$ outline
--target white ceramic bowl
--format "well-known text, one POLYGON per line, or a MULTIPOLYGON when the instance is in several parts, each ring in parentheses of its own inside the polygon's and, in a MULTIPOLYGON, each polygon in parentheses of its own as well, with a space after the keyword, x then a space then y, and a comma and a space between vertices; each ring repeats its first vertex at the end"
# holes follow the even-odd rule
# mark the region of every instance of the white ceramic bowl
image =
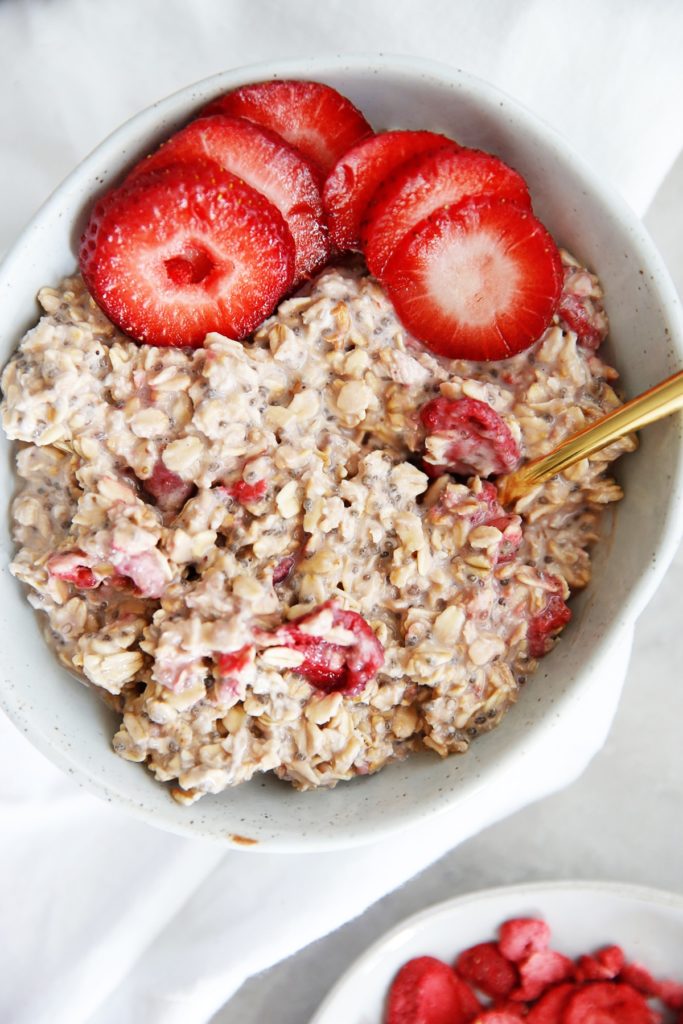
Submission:
MULTIPOLYGON (((330 791, 301 794, 272 778, 261 778, 187 809, 175 803, 142 767, 119 759, 109 747, 115 719, 96 698, 60 668, 41 636, 38 621, 7 569, 12 549, 7 516, 3 516, 0 621, 5 638, 0 703, 39 750, 89 788, 163 829, 230 842, 236 835, 259 841, 250 849, 291 851, 325 849, 370 841, 436 814, 448 815, 452 843, 575 778, 603 741, 620 693, 634 621, 657 585, 674 552, 681 531, 683 455, 679 424, 672 419, 647 429, 640 452, 623 460, 618 471, 627 494, 596 553, 595 578, 587 593, 574 602, 574 619, 557 649, 545 659, 521 700, 499 729, 477 740, 466 757, 442 761, 426 754, 330 791)), ((519 169, 528 180, 537 213, 561 243, 598 271, 605 287, 612 329, 609 353, 622 371, 625 390, 633 395, 674 372, 683 359, 683 331, 677 298, 658 255, 636 218, 570 150, 562 139, 505 95, 455 69, 407 58, 371 57, 288 61, 233 70, 193 85, 143 111, 104 141, 55 192, 24 231, 0 269, 3 363, 37 316, 36 291, 75 269, 75 245, 94 197, 117 181, 128 167, 167 136, 212 97, 240 84, 273 76, 315 78, 337 87, 358 105, 376 128, 435 128, 471 145, 495 152, 519 169)), ((3 493, 9 496, 14 486, 9 452, 2 461, 3 493)))
POLYGON ((427 909, 405 921, 379 940, 359 958, 339 980, 309 1024, 378 1024, 381 1020, 387 991, 399 967, 414 956, 431 955, 452 962, 457 954, 468 946, 495 938, 500 924, 507 919, 522 916, 541 916, 551 926, 551 946, 572 958, 611 943, 622 945, 628 958, 642 963, 654 974, 682 982, 681 950, 683 946, 683 896, 617 883, 556 882, 491 889, 463 896, 427 909))

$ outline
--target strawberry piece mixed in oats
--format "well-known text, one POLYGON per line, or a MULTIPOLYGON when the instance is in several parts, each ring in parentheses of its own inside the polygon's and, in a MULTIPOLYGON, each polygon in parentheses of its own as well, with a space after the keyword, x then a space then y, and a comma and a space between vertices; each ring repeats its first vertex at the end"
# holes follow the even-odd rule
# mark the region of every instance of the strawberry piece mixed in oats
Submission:
POLYGON ((426 472, 431 476, 439 476, 446 472, 467 476, 477 475, 484 477, 510 472, 518 466, 520 459, 519 447, 505 421, 488 403, 472 398, 451 399, 440 397, 431 400, 420 411, 420 419, 426 431, 426 453, 423 464, 426 472), (443 453, 439 465, 434 462, 434 448, 443 453))

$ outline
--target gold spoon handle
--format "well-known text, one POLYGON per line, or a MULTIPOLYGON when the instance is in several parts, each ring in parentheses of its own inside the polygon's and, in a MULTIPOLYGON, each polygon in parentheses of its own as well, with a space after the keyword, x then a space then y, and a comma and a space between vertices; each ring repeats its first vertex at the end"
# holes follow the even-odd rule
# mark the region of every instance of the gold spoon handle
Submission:
POLYGON ((525 465, 513 473, 500 477, 496 482, 498 490, 498 499, 502 505, 509 505, 529 491, 582 459, 586 458, 627 434, 683 409, 683 370, 679 372, 596 421, 564 441, 549 453, 525 465))

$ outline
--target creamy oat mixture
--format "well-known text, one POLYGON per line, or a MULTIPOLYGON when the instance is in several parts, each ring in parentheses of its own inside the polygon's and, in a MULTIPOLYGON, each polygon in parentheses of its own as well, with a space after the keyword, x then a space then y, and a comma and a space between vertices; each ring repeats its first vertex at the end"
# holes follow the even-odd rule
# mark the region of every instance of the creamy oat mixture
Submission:
MULTIPOLYGON (((78 276, 39 293, 46 314, 24 339, 2 377, 4 430, 21 443, 16 461, 22 486, 14 501, 15 575, 30 587, 29 602, 46 615, 48 639, 63 664, 98 689, 123 716, 113 747, 123 757, 144 763, 184 803, 270 770, 302 789, 370 773, 422 746, 443 755, 466 750, 472 738, 498 722, 537 663, 530 653, 529 624, 553 595, 586 586, 600 509, 622 494, 607 472, 609 462, 635 445, 626 438, 523 498, 491 525, 491 486, 474 477, 466 484, 446 475, 432 481, 419 467, 426 447, 418 409, 437 395, 485 400, 501 415, 528 460, 619 403, 611 384, 617 375, 558 318, 534 347, 501 363, 440 360, 408 340, 380 286, 358 264, 326 270, 301 296, 286 300, 247 345, 212 334, 200 350, 139 346, 117 331, 91 300, 78 276), (384 649, 384 664, 358 693, 326 692, 296 671, 303 655, 282 641, 282 623, 304 616, 302 631, 344 648, 355 640, 332 613, 338 607, 361 614, 384 649)), ((565 293, 587 304, 597 323, 603 318, 598 281, 565 254, 565 293)), ((438 435, 426 439, 427 462, 444 461, 438 435)))

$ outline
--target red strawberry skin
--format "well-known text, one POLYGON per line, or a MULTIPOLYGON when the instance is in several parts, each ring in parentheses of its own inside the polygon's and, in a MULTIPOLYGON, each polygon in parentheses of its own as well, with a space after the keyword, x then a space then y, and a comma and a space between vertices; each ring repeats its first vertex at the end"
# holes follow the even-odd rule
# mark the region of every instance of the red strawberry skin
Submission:
POLYGON ((295 283, 311 275, 322 266, 329 256, 329 242, 322 222, 323 210, 316 169, 301 155, 276 134, 244 119, 219 115, 196 120, 175 134, 155 152, 139 163, 130 174, 128 180, 132 181, 142 174, 180 162, 199 160, 213 160, 219 166, 240 178, 265 196, 280 212, 291 232, 295 247, 295 283))
POLYGON ((341 250, 358 248, 360 241, 360 229, 366 210, 376 191, 386 177, 396 171, 404 162, 418 154, 440 149, 447 145, 455 147, 456 143, 439 134, 423 131, 390 131, 373 136, 362 141, 346 152, 329 173, 323 192, 323 199, 332 241, 341 250))
POLYGON ((361 247, 370 270, 375 276, 380 277, 393 251, 404 236, 420 222, 441 207, 458 203, 475 195, 487 195, 514 200, 530 208, 531 202, 526 182, 519 174, 494 155, 452 145, 433 153, 421 154, 404 164, 380 185, 368 207, 361 230, 361 247))
POLYGON ((480 196, 437 211, 411 231, 398 246, 383 272, 383 283, 401 321, 409 332, 432 351, 447 357, 474 360, 504 359, 532 345, 548 327, 563 287, 560 255, 552 238, 527 207, 509 201, 480 196))
POLYGON ((284 80, 248 85, 215 99, 202 110, 201 115, 225 114, 245 118, 278 134, 315 164, 323 179, 339 158, 358 141, 372 133, 372 128, 358 109, 345 97, 329 86, 310 81, 284 80))
POLYGON ((88 290, 110 319, 136 340, 160 346, 200 346, 208 332, 214 331, 241 339, 257 328, 292 284, 294 269, 294 248, 290 232, 278 211, 266 199, 242 180, 210 163, 183 163, 145 174, 97 202, 80 244, 80 267, 88 290))

